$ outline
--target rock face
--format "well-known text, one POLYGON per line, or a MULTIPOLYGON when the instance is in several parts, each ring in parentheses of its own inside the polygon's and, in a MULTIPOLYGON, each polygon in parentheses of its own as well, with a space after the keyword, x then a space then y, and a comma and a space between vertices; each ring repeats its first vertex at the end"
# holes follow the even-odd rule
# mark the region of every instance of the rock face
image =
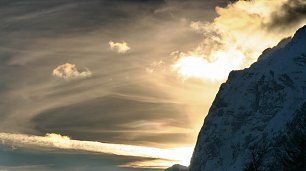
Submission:
POLYGON ((176 164, 171 167, 166 169, 165 171, 188 171, 188 168, 186 166, 178 165, 180 164, 176 164))
POLYGON ((258 61, 253 64, 247 69, 231 72, 226 83, 222 84, 211 107, 200 132, 198 138, 189 169, 191 171, 275 171, 290 170, 299 171, 306 170, 305 163, 306 119, 306 25, 303 28, 299 29, 291 40, 282 41, 279 45, 271 49, 267 49, 259 58, 258 61))

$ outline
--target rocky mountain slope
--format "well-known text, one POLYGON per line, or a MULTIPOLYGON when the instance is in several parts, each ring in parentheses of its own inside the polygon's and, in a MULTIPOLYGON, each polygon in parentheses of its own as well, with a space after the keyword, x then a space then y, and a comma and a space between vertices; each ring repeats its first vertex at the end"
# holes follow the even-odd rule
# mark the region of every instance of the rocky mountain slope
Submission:
POLYGON ((222 84, 205 120, 204 124, 199 134, 189 170, 192 171, 261 171, 290 170, 299 171, 306 170, 305 163, 306 119, 306 25, 298 30, 292 39, 287 39, 272 49, 268 49, 259 57, 258 61, 253 64, 247 69, 231 72, 226 83, 222 84))

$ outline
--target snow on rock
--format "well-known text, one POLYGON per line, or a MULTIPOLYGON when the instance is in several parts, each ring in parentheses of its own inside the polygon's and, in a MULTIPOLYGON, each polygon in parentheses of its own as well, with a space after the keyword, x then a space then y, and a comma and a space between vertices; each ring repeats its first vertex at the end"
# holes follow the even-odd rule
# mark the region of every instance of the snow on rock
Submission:
POLYGON ((274 48, 266 50, 256 62, 246 69, 231 72, 226 83, 222 84, 219 90, 200 131, 189 169, 191 171, 236 171, 287 170, 305 170, 305 168, 306 116, 306 25, 298 30, 292 39, 287 39, 274 48))

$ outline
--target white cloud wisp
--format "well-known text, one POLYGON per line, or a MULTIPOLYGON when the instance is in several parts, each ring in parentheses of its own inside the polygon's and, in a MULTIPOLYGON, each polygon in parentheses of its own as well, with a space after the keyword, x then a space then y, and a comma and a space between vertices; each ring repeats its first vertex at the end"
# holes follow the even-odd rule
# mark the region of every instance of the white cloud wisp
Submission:
POLYGON ((86 67, 84 71, 79 71, 75 64, 65 63, 67 64, 60 65, 55 68, 52 73, 55 76, 64 79, 72 79, 83 78, 92 76, 92 72, 90 71, 89 71, 86 67))
POLYGON ((110 49, 119 53, 125 53, 130 50, 130 48, 126 42, 117 42, 109 41, 109 43, 110 49))

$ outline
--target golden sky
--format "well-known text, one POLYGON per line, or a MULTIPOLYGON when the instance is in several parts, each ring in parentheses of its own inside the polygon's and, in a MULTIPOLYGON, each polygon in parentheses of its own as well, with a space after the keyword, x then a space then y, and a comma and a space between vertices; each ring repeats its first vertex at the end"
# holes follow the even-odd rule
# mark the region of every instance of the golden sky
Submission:
POLYGON ((188 165, 197 136, 205 117, 221 83, 225 82, 230 71, 244 68, 255 62, 264 49, 277 45, 283 39, 291 36, 297 29, 306 23, 306 2, 302 0, 267 0, 237 1, 218 0, 214 2, 197 0, 183 1, 170 0, 122 1, 99 0, 87 1, 24 1, 15 0, 0 2, 0 62, 1 75, 0 82, 0 107, 1 111, 0 130, 0 137, 2 144, 0 152, 6 158, 0 164, 0 168, 16 170, 26 168, 52 170, 51 164, 65 170, 74 170, 71 165, 80 154, 85 162, 103 161, 91 168, 83 169, 97 169, 120 170, 131 167, 148 168, 162 168, 177 163, 188 165), (56 159, 47 164, 42 160, 51 156, 60 158, 66 155, 70 156, 59 163, 56 159))

